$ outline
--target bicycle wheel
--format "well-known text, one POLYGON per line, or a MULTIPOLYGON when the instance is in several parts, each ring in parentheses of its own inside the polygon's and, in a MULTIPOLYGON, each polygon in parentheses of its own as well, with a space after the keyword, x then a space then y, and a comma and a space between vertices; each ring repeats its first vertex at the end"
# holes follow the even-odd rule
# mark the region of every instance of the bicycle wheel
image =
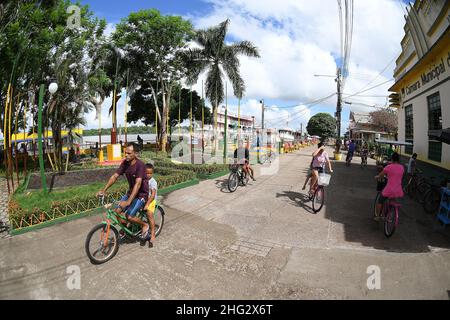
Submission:
POLYGON ((117 254, 119 247, 119 243, 118 241, 119 237, 117 229, 113 226, 110 226, 109 235, 106 235, 107 224, 101 223, 92 228, 88 234, 85 243, 85 247, 86 253, 91 262, 95 264, 101 264, 106 262, 111 259, 117 254))
MULTIPOLYGON (((155 224, 155 235, 156 237, 160 234, 164 224, 164 219, 165 213, 163 208, 159 206, 158 207, 157 206, 153 215, 154 220, 155 224)), ((144 214, 142 218, 142 221, 146 223, 148 223, 148 219, 147 214, 144 214)))
POLYGON ((325 196, 324 189, 322 186, 318 186, 314 193, 313 199, 312 201, 312 205, 314 213, 316 213, 320 211, 323 206, 325 196))
POLYGON ((424 204, 425 196, 430 188, 431 188, 429 184, 425 182, 421 182, 423 183, 418 184, 416 188, 416 193, 417 199, 420 204, 424 204))
POLYGON ((246 186, 248 183, 249 179, 249 175, 244 172, 242 174, 242 179, 241 181, 243 186, 246 186))
POLYGON ((388 204, 385 205, 388 205, 387 212, 384 223, 384 233, 387 238, 391 237, 395 231, 396 227, 397 208, 388 204))
POLYGON ((377 215, 377 206, 379 199, 381 195, 381 192, 377 192, 377 193, 374 204, 374 208, 372 213, 370 217, 370 219, 374 219, 377 215))
POLYGON ((237 173, 234 172, 230 174, 228 178, 228 183, 227 185, 230 192, 235 192, 238 186, 238 180, 237 173))
POLYGON ((439 209, 440 203, 440 193, 437 189, 433 188, 431 188, 426 194, 424 198, 424 200, 423 207, 426 212, 426 213, 431 214, 437 213, 439 209))

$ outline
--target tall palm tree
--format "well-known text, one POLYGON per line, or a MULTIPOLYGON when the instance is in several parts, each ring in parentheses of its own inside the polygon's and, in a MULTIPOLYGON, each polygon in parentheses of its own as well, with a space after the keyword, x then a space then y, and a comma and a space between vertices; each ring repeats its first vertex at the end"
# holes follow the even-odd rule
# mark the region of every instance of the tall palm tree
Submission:
MULTIPOLYGON (((188 73, 186 79, 188 85, 195 84, 202 73, 207 71, 206 86, 206 96, 213 105, 213 111, 216 118, 219 104, 223 102, 224 98, 224 72, 231 82, 233 87, 233 92, 236 97, 241 99, 245 92, 245 84, 239 72, 240 62, 238 56, 243 55, 251 57, 260 57, 258 50, 250 41, 242 41, 229 45, 226 44, 225 40, 230 20, 228 19, 216 26, 203 30, 197 31, 194 40, 200 47, 191 49, 186 53, 186 58, 188 73)), ((214 132, 216 132, 216 124, 214 124, 214 132)))

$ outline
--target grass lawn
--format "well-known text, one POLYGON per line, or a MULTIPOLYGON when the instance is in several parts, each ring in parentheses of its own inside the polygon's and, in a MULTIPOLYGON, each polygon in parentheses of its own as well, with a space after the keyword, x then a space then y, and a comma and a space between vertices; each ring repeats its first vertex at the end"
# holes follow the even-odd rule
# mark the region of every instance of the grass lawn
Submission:
MULTIPOLYGON (((42 210, 47 211, 51 209, 52 202, 57 202, 69 200, 75 197, 84 197, 91 196, 105 186, 106 182, 104 183, 96 183, 88 185, 66 188, 58 190, 55 190, 48 194, 44 194, 40 191, 27 192, 23 194, 17 194, 13 196, 13 199, 19 203, 20 207, 26 210, 31 210, 34 208, 38 208, 42 210)), ((109 192, 116 191, 128 185, 126 180, 116 182, 108 191, 109 192)))

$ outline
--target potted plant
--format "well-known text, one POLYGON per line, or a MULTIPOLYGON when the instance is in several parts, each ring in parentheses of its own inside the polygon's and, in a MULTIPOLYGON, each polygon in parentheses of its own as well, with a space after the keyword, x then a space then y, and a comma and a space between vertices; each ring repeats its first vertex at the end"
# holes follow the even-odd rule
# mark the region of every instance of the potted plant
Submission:
POLYGON ((341 161, 342 155, 340 152, 341 144, 341 139, 340 138, 336 140, 334 155, 334 159, 339 161, 340 159, 341 161))

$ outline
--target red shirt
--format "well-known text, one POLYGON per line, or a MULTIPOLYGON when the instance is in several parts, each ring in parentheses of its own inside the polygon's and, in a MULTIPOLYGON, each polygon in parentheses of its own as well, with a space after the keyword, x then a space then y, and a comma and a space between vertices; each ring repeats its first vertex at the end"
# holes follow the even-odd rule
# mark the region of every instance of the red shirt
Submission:
POLYGON ((141 178, 142 182, 136 198, 144 198, 146 202, 148 198, 149 190, 145 168, 145 164, 141 160, 137 159, 134 165, 131 165, 131 163, 125 160, 123 160, 119 168, 117 169, 116 173, 120 175, 125 174, 129 185, 129 189, 126 195, 130 196, 134 187, 137 178, 141 178))

